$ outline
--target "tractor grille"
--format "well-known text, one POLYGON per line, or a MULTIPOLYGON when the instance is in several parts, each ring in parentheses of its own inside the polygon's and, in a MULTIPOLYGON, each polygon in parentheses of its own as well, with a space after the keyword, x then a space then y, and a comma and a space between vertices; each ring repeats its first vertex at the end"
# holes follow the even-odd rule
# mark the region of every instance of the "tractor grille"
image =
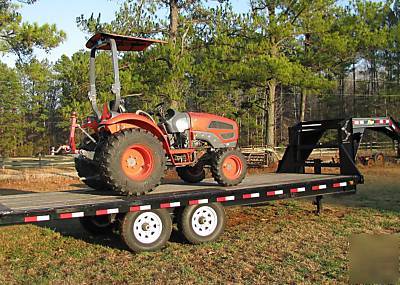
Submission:
POLYGON ((219 121, 212 121, 209 126, 210 129, 220 129, 233 130, 234 128, 234 126, 230 124, 219 121))
POLYGON ((225 138, 225 140, 234 138, 235 134, 233 133, 222 133, 221 136, 224 140, 225 138))

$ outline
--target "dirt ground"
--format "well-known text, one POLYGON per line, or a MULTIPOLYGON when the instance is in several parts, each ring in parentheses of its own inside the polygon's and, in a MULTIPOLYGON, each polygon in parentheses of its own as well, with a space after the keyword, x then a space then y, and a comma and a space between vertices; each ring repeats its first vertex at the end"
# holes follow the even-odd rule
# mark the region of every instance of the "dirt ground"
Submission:
MULTIPOLYGON (((314 207, 309 200, 289 200, 271 203, 262 207, 236 207, 227 209, 228 223, 224 235, 216 242, 194 246, 186 243, 175 230, 165 249, 154 253, 133 254, 129 252, 117 235, 93 236, 83 230, 77 220, 36 225, 23 225, 2 227, 0 233, 0 284, 182 284, 206 283, 221 284, 349 284, 348 268, 349 239, 355 234, 363 233, 374 234, 398 234, 400 230, 400 185, 398 181, 400 166, 393 165, 384 167, 361 168, 361 172, 365 175, 365 185, 361 185, 357 194, 324 198, 324 213, 318 216, 313 213, 314 207)), ((13 193, 19 191, 57 191, 84 187, 78 178, 56 176, 50 179, 37 180, 23 179, 16 181, 0 181, 0 194, 13 193)), ((174 177, 171 172, 167 178, 174 177)))
MULTIPOLYGON (((0 170, 0 194, 9 194, 15 191, 36 192, 45 192, 60 191, 81 189, 87 187, 80 181, 73 168, 63 168, 59 169, 55 168, 42 168, 44 169, 14 170, 0 170)), ((249 169, 248 175, 254 175, 259 173, 272 172, 275 170, 276 166, 270 168, 254 169, 249 169)), ((168 170, 165 176, 165 181, 179 179, 174 170, 168 170)))

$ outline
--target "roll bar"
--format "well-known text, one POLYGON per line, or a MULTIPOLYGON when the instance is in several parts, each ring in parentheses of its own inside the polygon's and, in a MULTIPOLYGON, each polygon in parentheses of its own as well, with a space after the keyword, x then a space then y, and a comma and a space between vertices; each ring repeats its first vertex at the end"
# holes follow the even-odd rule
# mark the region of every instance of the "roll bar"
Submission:
POLYGON ((102 114, 97 104, 96 81, 95 64, 96 50, 111 50, 112 56, 112 61, 114 76, 114 83, 111 90, 115 97, 115 104, 113 104, 111 111, 116 112, 118 111, 121 103, 121 88, 119 71, 118 60, 118 51, 142 51, 152 44, 155 43, 167 43, 164 41, 119 35, 104 33, 97 33, 89 39, 89 40, 85 46, 91 49, 90 62, 89 68, 90 88, 88 96, 90 102, 93 110, 95 113, 98 119, 100 119, 102 114))
POLYGON ((90 90, 88 95, 92 108, 96 115, 100 120, 101 116, 101 113, 98 107, 97 102, 96 84, 95 63, 96 52, 99 46, 106 44, 110 44, 112 55, 112 61, 114 76, 114 83, 111 90, 115 97, 115 103, 112 107, 112 111, 117 112, 119 108, 121 100, 121 89, 119 73, 118 58, 118 51, 116 42, 114 38, 110 38, 105 41, 102 41, 95 45, 93 47, 91 51, 90 66, 89 72, 90 82, 90 90))

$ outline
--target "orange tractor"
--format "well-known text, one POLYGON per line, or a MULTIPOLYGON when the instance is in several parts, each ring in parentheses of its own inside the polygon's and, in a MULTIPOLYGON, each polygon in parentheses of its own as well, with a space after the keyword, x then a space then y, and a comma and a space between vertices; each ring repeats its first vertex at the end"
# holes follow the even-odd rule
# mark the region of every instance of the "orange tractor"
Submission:
POLYGON ((237 148, 239 132, 237 122, 220 116, 204 113, 182 112, 165 108, 165 104, 161 103, 156 106, 153 113, 158 117, 157 122, 149 112, 141 110, 132 113, 126 112, 124 101, 121 97, 118 62, 118 51, 142 51, 152 44, 157 43, 164 43, 163 41, 103 33, 98 33, 87 42, 86 46, 91 49, 90 70, 90 90, 88 96, 95 115, 90 117, 81 125, 77 124, 76 114, 73 114, 69 142, 71 150, 75 155, 75 165, 79 175, 87 185, 98 190, 111 189, 126 195, 139 195, 147 193, 160 184, 167 166, 175 166, 179 176, 185 181, 191 183, 197 183, 205 179, 205 167, 209 167, 214 178, 220 185, 227 186, 237 185, 243 180, 246 174, 247 166, 245 158, 237 148), (115 97, 114 101, 104 104, 102 111, 98 108, 96 97, 95 60, 97 50, 111 50, 114 74, 114 83, 111 90, 115 97), (86 134, 78 149, 75 143, 75 131, 77 127, 86 134))

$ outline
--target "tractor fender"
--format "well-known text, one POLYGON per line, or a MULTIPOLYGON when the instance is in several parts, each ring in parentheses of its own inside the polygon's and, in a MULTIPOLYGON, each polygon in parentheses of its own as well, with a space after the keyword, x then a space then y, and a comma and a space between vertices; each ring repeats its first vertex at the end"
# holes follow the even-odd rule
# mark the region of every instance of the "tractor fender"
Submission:
POLYGON ((164 133, 153 121, 148 118, 141 115, 135 114, 129 113, 131 114, 121 114, 110 119, 106 120, 102 120, 99 127, 100 129, 103 125, 106 130, 112 134, 126 129, 137 128, 143 129, 149 131, 154 135, 161 141, 166 152, 170 155, 170 150, 168 141, 164 135, 164 133))

